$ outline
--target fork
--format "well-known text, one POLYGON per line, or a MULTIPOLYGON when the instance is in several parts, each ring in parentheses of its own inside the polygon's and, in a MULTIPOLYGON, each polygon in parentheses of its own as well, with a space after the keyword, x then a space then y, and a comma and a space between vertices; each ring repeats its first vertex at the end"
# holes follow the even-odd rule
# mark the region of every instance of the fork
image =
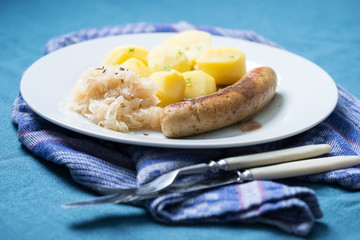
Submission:
POLYGON ((207 169, 203 169, 209 166, 208 164, 202 163, 201 164, 197 164, 193 166, 190 166, 177 169, 164 174, 158 177, 149 183, 145 184, 138 188, 120 189, 109 188, 100 186, 93 184, 87 184, 90 188, 94 190, 103 194, 111 194, 115 193, 123 195, 130 195, 134 194, 139 195, 146 195, 150 193, 157 192, 165 189, 174 183, 177 177, 181 175, 198 174, 207 172, 207 169))

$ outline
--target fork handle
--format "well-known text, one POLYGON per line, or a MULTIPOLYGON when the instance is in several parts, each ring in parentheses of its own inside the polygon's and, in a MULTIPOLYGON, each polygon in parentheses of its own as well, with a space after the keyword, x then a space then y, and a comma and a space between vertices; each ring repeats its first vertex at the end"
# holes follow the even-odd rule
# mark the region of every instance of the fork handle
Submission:
POLYGON ((250 168, 259 166, 263 166, 292 161, 297 160, 309 158, 322 155, 331 151, 332 147, 327 144, 318 144, 316 145, 308 145, 304 146, 273 151, 255 154, 249 155, 226 158, 218 161, 218 166, 223 170, 229 171, 250 168))

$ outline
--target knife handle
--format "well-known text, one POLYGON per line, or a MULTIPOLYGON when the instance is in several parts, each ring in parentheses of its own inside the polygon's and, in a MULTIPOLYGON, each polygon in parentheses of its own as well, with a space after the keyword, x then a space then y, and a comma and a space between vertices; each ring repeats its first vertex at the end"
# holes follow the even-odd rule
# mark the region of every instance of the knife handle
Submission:
POLYGON ((331 151, 332 147, 327 144, 318 144, 316 145, 309 145, 298 147, 261 153, 249 155, 233 157, 223 159, 218 161, 218 164, 220 169, 229 171, 234 170, 244 169, 253 167, 270 165, 280 163, 309 158, 322 155, 331 151))
POLYGON ((253 180, 270 180, 301 176, 342 169, 352 167, 360 164, 360 156, 332 156, 334 157, 317 158, 284 163, 279 164, 270 166, 259 167, 251 169, 247 169, 249 170, 253 180))

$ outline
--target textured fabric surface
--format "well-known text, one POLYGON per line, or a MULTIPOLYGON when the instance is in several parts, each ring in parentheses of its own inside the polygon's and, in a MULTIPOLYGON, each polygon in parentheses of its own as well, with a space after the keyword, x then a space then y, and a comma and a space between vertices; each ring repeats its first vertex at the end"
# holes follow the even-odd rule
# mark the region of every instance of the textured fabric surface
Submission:
MULTIPOLYGON (((360 64, 359 51, 360 1, 354 0, 302 0, 206 1, 202 0, 180 1, 128 1, 108 0, 98 1, 64 0, 60 1, 22 0, 1 0, 0 5, 0 80, 2 85, 0 89, 0 123, 1 127, 0 136, 1 147, 0 160, 0 239, 22 240, 27 239, 61 239, 106 240, 121 239, 142 240, 153 239, 196 240, 215 239, 219 240, 238 239, 304 239, 287 233, 267 224, 250 224, 235 222, 220 223, 162 224, 152 218, 145 209, 127 205, 106 205, 65 210, 59 206, 63 203, 92 197, 97 194, 74 182, 70 175, 68 168, 37 156, 18 141, 17 134, 18 129, 13 124, 9 116, 14 100, 18 95, 22 74, 31 64, 42 56, 45 44, 52 38, 83 28, 99 28, 137 22, 175 23, 182 20, 198 25, 204 25, 235 29, 252 30, 279 44, 289 51, 304 57, 320 66, 339 84, 360 99, 360 69, 356 67, 360 64)), ((325 216, 316 220, 312 230, 305 239, 321 239, 327 240, 340 239, 355 240, 359 239, 358 214, 360 210, 360 191, 347 189, 334 184, 313 183, 295 180, 279 181, 289 186, 302 186, 314 190, 325 216)), ((349 135, 348 129, 339 128, 339 135, 349 135)), ((350 138, 347 146, 360 143, 350 138)), ((296 137, 291 139, 289 145, 296 144, 296 137)))
MULTIPOLYGON (((12 118, 18 127, 18 136, 20 141, 31 151, 42 158, 68 167, 74 180, 86 186, 90 183, 108 187, 127 188, 141 185, 168 171, 184 166, 229 156, 240 155, 314 143, 328 143, 335 147, 330 155, 350 155, 359 154, 358 138, 359 101, 339 86, 339 102, 334 113, 323 122, 314 128, 298 136, 286 140, 252 147, 217 150, 186 150, 162 149, 122 145, 89 138, 68 131, 53 125, 35 114, 28 108, 20 96, 16 100, 13 107, 12 118)), ((305 235, 311 230, 315 219, 321 217, 322 213, 315 195, 312 190, 302 187, 292 187, 269 181, 256 181, 248 183, 228 186, 213 190, 182 195, 178 194, 168 195, 143 203, 155 219, 164 222, 227 222, 232 221, 265 223, 276 226, 284 231, 298 235, 305 235)), ((168 31, 179 31, 196 28, 213 34, 239 38, 279 47, 274 43, 267 40, 251 31, 242 31, 203 26, 196 27, 184 22, 174 24, 149 24, 143 23, 122 25, 108 28, 86 29, 74 32, 53 39, 45 46, 45 54, 68 45, 94 38, 128 33, 168 31)), ((358 189, 360 172, 359 167, 343 170, 301 178, 301 180, 334 184, 349 189, 358 189)))

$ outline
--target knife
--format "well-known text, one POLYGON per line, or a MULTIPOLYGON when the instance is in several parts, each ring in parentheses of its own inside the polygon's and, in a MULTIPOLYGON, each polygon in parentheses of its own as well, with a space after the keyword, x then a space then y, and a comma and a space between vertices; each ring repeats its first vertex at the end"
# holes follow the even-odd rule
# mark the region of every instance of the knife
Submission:
POLYGON ((341 169, 352 167, 360 164, 360 156, 334 156, 332 157, 309 159, 283 163, 267 166, 252 168, 242 171, 231 171, 227 176, 223 177, 212 178, 191 184, 188 183, 181 187, 170 187, 160 192, 145 194, 130 194, 118 193, 82 201, 65 204, 61 206, 65 208, 108 203, 124 203, 137 201, 154 198, 163 195, 171 193, 184 193, 217 187, 234 183, 241 183, 246 181, 259 180, 273 180, 319 173, 341 169))

